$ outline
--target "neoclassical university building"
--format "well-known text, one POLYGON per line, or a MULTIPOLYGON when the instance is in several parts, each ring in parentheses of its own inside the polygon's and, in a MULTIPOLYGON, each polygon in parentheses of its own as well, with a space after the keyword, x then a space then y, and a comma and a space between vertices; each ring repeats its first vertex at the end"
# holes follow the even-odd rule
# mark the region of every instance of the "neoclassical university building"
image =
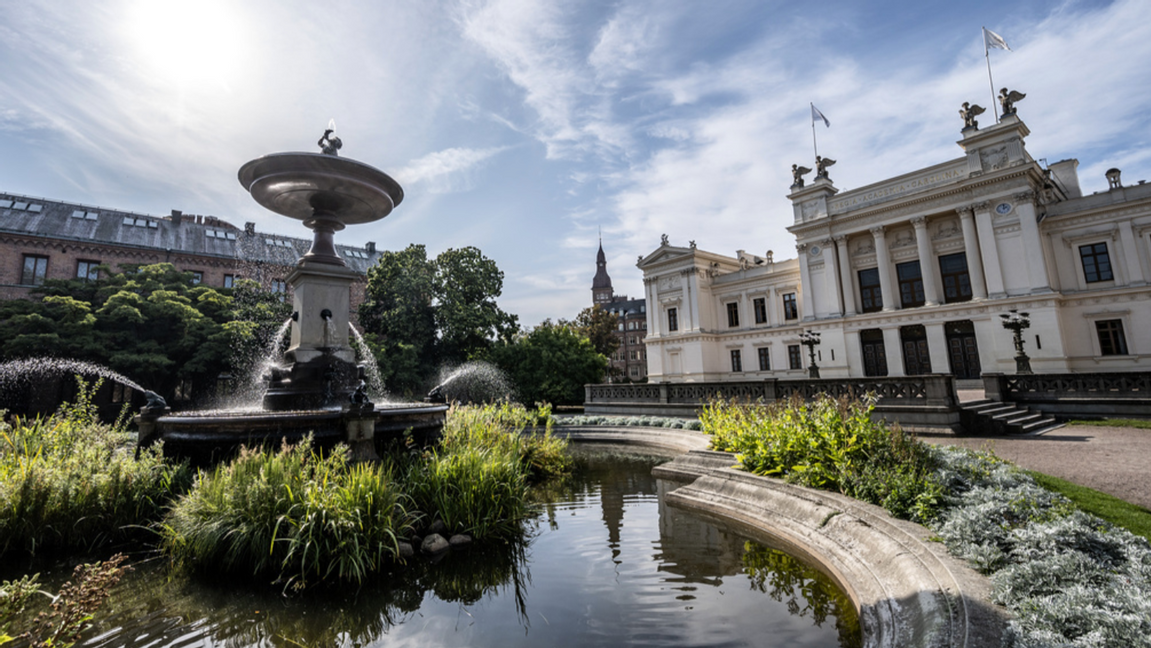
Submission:
POLYGON ((779 261, 738 251, 734 257, 670 244, 665 236, 659 248, 638 261, 646 287, 648 371, 652 382, 738 381, 804 377, 810 350, 800 344, 801 332, 819 333, 816 360, 823 378, 952 374, 958 379, 978 378, 983 372, 1015 373, 1013 332, 1005 329, 1000 315, 1027 312, 1031 326, 1023 332, 1024 346, 1036 373, 1147 371, 1151 363, 1151 184, 1123 185, 1117 168, 1107 172, 1108 191, 1082 195, 1074 158, 1046 165, 1032 157, 1024 144, 1030 130, 1013 111, 995 125, 979 128, 972 119, 963 131, 958 158, 854 190, 839 192, 822 166, 813 182, 804 183, 799 167, 791 193, 797 258, 779 261))

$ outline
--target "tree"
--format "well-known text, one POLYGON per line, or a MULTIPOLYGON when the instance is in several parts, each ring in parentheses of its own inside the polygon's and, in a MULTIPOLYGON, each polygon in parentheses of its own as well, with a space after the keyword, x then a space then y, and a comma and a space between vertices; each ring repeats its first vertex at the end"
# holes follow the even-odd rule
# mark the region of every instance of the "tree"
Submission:
POLYGON ((481 355, 498 340, 509 339, 516 329, 516 317, 501 311, 494 301, 502 292, 503 272, 476 248, 449 249, 432 260, 428 260, 425 245, 412 244, 404 250, 383 253, 376 265, 369 269, 365 300, 359 312, 366 339, 375 354, 386 386, 391 391, 410 394, 430 388, 429 382, 438 368, 446 364, 458 364, 481 355))
POLYGON ((584 402, 584 384, 599 382, 607 365, 607 358, 596 351, 592 343, 573 326, 565 323, 554 324, 546 320, 539 326, 508 341, 494 345, 486 354, 488 360, 507 373, 515 385, 521 401, 527 404, 546 402, 557 405, 578 404, 584 402))
POLYGON ((577 316, 574 323, 579 332, 590 340, 593 346, 600 354, 609 357, 615 353, 620 344, 620 339, 617 335, 619 321, 618 317, 596 304, 581 311, 577 316))

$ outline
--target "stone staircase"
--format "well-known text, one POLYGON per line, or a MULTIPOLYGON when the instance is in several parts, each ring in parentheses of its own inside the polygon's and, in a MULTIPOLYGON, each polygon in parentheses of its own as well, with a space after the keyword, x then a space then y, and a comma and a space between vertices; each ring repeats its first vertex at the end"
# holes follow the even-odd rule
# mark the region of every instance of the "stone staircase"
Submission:
POLYGON ((1061 427, 1063 424, 1040 412, 1035 412, 1028 408, 1009 403, 984 399, 960 404, 960 418, 962 426, 970 434, 1024 435, 1037 434, 1061 427))

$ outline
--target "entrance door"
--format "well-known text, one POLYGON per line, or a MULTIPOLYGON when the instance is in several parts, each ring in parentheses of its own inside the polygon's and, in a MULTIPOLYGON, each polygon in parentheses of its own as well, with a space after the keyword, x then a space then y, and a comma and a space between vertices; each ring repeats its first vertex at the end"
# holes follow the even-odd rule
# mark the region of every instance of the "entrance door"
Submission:
POLYGON ((905 326, 900 329, 906 375, 922 375, 931 373, 931 366, 925 327, 921 325, 905 326))
POLYGON ((956 379, 978 379, 981 375, 981 369, 974 327, 972 321, 965 320, 945 323, 945 332, 948 348, 949 361, 952 374, 956 379))
POLYGON ((886 361, 886 355, 882 331, 878 329, 860 330, 860 338, 862 349, 865 376, 888 376, 886 361))

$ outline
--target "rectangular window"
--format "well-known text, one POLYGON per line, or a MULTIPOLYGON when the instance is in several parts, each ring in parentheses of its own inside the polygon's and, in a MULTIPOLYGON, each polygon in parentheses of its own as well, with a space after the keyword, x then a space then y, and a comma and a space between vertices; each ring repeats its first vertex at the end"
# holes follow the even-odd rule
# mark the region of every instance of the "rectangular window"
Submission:
POLYGON ((1099 339, 1101 355, 1127 355, 1128 352, 1121 320, 1101 320, 1095 322, 1097 333, 1099 339))
POLYGON ((287 285, 285 281, 280 279, 275 279, 271 281, 271 292, 276 293, 282 294, 287 293, 287 285))
POLYGON ((787 293, 782 296, 784 315, 784 319, 789 320, 798 319, 798 310, 796 293, 787 293))
POLYGON ((1106 242, 1079 247, 1086 282, 1089 283, 1114 280, 1106 242))
POLYGON ((765 298, 755 298, 753 301, 754 315, 756 324, 763 324, 767 322, 767 311, 765 298))
POLYGON ((668 331, 678 331, 678 325, 677 308, 667 308, 668 326, 668 331))
POLYGON ((35 255, 24 255, 23 260, 23 271, 21 279, 21 285, 42 285, 46 277, 48 262, 48 257, 35 255))
POLYGON ((870 268, 858 271, 858 276, 862 305, 861 310, 865 313, 881 311, 883 306, 879 272, 878 268, 870 268))
POLYGON ((230 274, 225 274, 223 281, 223 288, 234 288, 235 276, 230 274))
POLYGON ((86 281, 96 281, 99 277, 98 266, 100 262, 87 260, 79 260, 77 263, 77 278, 86 281))
POLYGON ((739 305, 735 301, 730 303, 726 304, 728 324, 729 328, 735 328, 739 326, 739 305))
POLYGON ((630 375, 634 377, 638 377, 639 373, 639 369, 638 366, 631 366, 629 370, 630 375))
POLYGON ((945 303, 961 302, 972 299, 972 292, 966 257, 964 252, 939 257, 939 262, 944 291, 945 303))
POLYGON ((896 267, 901 299, 901 308, 907 308, 921 306, 925 304, 924 289, 921 274, 920 264, 918 260, 899 264, 896 267))
POLYGON ((800 345, 789 345, 788 350, 789 368, 792 370, 802 370, 802 357, 800 345))
POLYGON ((757 349, 759 368, 760 371, 770 371, 770 349, 767 347, 761 347, 757 349))
POLYGON ((203 272, 199 271, 191 271, 191 284, 196 285, 202 283, 203 279, 203 272))
POLYGON ((741 350, 737 349, 734 349, 730 351, 731 357, 732 372, 742 372, 741 350))

